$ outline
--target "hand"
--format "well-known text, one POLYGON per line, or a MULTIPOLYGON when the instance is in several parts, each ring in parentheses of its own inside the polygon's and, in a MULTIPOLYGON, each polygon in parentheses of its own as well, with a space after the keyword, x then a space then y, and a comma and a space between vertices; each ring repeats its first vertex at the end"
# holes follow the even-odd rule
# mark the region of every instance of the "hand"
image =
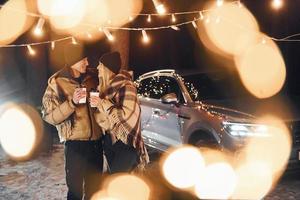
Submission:
POLYGON ((78 105, 77 104, 79 103, 79 100, 86 97, 86 91, 85 91, 80 88, 76 88, 73 94, 72 102, 73 100, 74 104, 78 105))
POLYGON ((91 108, 92 107, 99 107, 97 106, 101 105, 101 101, 100 97, 96 96, 91 96, 89 100, 91 108))

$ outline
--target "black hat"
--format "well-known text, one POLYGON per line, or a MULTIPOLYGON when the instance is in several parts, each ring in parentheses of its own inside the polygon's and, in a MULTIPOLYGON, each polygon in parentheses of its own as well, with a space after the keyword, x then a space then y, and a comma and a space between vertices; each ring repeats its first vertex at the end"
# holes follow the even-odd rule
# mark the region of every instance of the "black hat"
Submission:
POLYGON ((116 74, 120 71, 121 65, 121 60, 120 53, 115 51, 116 52, 107 53, 102 55, 99 61, 106 67, 114 73, 116 74))

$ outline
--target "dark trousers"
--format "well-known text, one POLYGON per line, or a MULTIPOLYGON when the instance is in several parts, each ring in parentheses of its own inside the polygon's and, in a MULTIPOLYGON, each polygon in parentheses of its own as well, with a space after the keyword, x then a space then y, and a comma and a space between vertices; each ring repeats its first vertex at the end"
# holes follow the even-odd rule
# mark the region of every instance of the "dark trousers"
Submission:
POLYGON ((109 167, 109 171, 112 175, 114 173, 125 172, 129 172, 135 168, 133 167, 136 167, 138 163, 138 154, 136 150, 136 149, 131 146, 125 144, 120 140, 119 140, 114 144, 112 144, 111 138, 109 134, 106 134, 103 138, 103 147, 108 163, 109 167))
POLYGON ((84 195, 84 199, 90 199, 93 194, 99 190, 102 172, 103 164, 103 157, 102 142, 99 140, 95 141, 69 141, 65 142, 65 163, 66 181, 68 189, 67 200, 81 200, 84 195))

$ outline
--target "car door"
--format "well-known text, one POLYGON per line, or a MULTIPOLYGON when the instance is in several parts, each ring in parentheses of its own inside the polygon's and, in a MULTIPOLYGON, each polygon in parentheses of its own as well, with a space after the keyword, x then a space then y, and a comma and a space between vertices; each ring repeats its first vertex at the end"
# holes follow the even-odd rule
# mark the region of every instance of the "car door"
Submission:
POLYGON ((179 105, 171 104, 166 104, 162 103, 161 98, 167 94, 174 93, 182 99, 181 91, 177 82, 173 77, 165 76, 155 76, 148 78, 141 81, 138 90, 141 96, 142 120, 142 134, 150 144, 161 150, 165 150, 171 146, 176 146, 182 144, 182 140, 181 136, 179 120, 178 117, 179 105))

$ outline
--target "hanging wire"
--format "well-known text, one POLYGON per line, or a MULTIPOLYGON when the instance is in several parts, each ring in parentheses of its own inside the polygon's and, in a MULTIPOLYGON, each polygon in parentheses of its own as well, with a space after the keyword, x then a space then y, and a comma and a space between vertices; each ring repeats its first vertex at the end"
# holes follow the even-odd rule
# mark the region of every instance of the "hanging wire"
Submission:
MULTIPOLYGON (((102 30, 112 30, 135 31, 151 31, 155 30, 174 29, 175 26, 180 31, 179 27, 191 24, 195 27, 195 22, 202 21, 204 17, 204 13, 217 9, 216 7, 212 9, 208 9, 193 11, 177 12, 169 13, 165 13, 164 16, 184 15, 196 14, 200 16, 191 20, 186 21, 179 23, 173 23, 169 25, 164 26, 150 27, 123 27, 105 26, 100 28, 102 30)), ((0 48, 21 47, 27 47, 28 45, 32 46, 55 43, 63 41, 70 40, 74 43, 73 41, 75 36, 69 36, 58 39, 38 42, 22 44, 16 44, 0 45, 0 48)), ((295 33, 297 34, 290 35, 286 37, 280 38, 265 36, 265 37, 277 42, 300 42, 300 39, 290 39, 295 37, 300 36, 300 33, 295 33)), ((4 7, 7 9, 17 12, 23 13, 27 15, 32 17, 43 18, 48 15, 42 15, 13 8, 11 7, 4 7)), ((141 13, 137 14, 134 14, 130 16, 147 16, 147 20, 151 20, 151 16, 161 16, 161 14, 155 13, 141 13)), ((93 25, 95 24, 82 23, 82 25, 88 26, 92 28, 98 28, 99 30, 99 26, 93 25)), ((242 25, 231 22, 235 25, 243 29, 247 30, 248 29, 242 26, 242 25)), ((240 0, 229 2, 231 4, 235 4, 240 5, 240 0)), ((230 23, 230 20, 222 18, 222 20, 226 20, 230 23)), ((3 8, 4 5, 0 5, 0 8, 3 8)), ((85 33, 80 33, 77 35, 84 34, 85 33)))

